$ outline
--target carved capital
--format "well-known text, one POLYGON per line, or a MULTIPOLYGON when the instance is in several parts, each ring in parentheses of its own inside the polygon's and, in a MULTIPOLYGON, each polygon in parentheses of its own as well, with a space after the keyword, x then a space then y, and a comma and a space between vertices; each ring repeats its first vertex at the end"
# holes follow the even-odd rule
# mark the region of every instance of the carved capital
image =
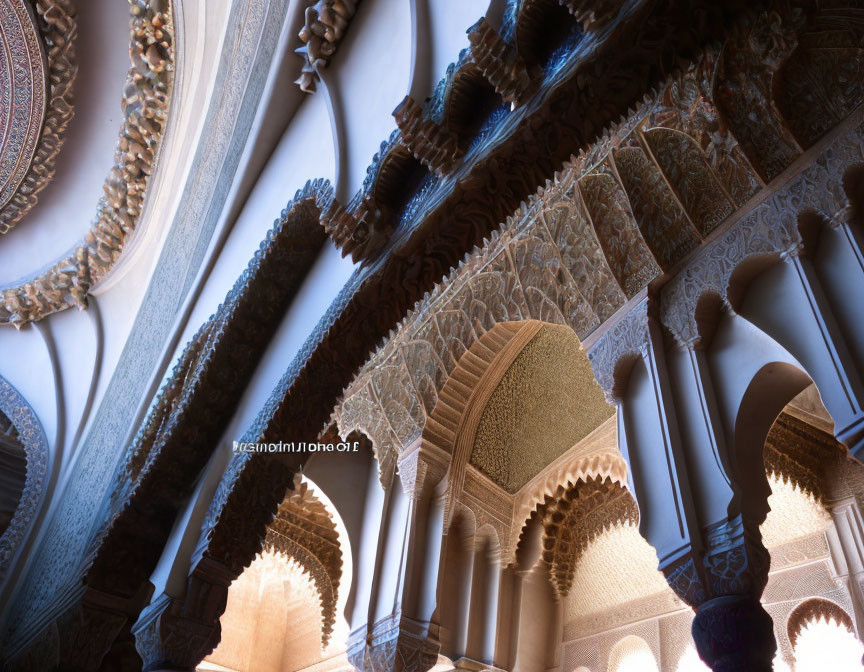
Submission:
POLYGON ((762 544, 757 525, 745 521, 739 516, 734 519, 721 521, 703 530, 703 548, 693 550, 688 554, 661 568, 671 588, 686 604, 696 608, 713 599, 730 595, 745 595, 758 600, 767 582, 770 559, 769 554, 762 544))
POLYGON ((370 634, 364 626, 350 635, 348 649, 348 659, 359 672, 425 672, 435 665, 440 647, 440 642, 429 633, 430 623, 420 622, 397 614, 375 624, 370 634))
POLYGON ((588 351, 588 358, 592 365, 595 377, 603 390, 607 401, 611 404, 620 404, 632 366, 643 354, 648 345, 648 303, 646 299, 635 307, 597 341, 588 351))

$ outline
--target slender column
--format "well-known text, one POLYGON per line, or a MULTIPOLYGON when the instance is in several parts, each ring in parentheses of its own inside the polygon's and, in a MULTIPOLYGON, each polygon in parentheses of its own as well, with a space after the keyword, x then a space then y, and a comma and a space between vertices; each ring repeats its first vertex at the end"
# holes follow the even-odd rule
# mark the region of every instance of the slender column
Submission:
POLYGON ((513 669, 517 659, 519 648, 519 636, 521 624, 523 579, 524 572, 509 568, 504 571, 503 579, 507 582, 509 589, 509 622, 507 630, 510 636, 506 638, 506 648, 504 652, 506 656, 506 669, 513 669))
POLYGON ((488 558, 489 563, 487 567, 484 612, 484 623, 481 658, 483 662, 492 665, 496 665, 495 651, 498 620, 498 610, 499 592, 501 581, 501 573, 500 564, 496 559, 488 558))
POLYGON ((416 606, 416 617, 423 621, 430 621, 437 606, 437 593, 439 570, 441 559, 441 543, 443 535, 444 515, 444 495, 432 496, 427 497, 427 517, 425 533, 425 545, 423 555, 423 568, 420 574, 416 606))
POLYGON ((849 590, 854 612, 857 636, 864 641, 864 518, 856 498, 849 498, 830 504, 829 509, 835 525, 833 530, 829 530, 828 538, 832 557, 838 577, 843 581, 849 590))
POLYGON ((758 532, 758 515, 728 517, 735 491, 728 470, 729 449, 705 354, 692 349, 674 349, 668 354, 661 331, 644 304, 635 308, 614 329, 603 336, 588 354, 608 398, 618 405, 619 443, 630 468, 631 488, 640 504, 640 531, 657 552, 660 566, 671 588, 696 611, 692 634, 700 656, 713 670, 724 672, 769 672, 776 649, 770 618, 758 601, 767 579, 768 557, 758 532), (635 361, 626 381, 620 378, 621 360, 635 361))
POLYGON ((364 534, 364 544, 375 551, 374 580, 368 588, 372 594, 362 625, 355 624, 348 645, 348 657, 353 666, 362 672, 425 672, 435 664, 440 647, 437 624, 432 621, 437 605, 437 591, 443 527, 443 498, 434 488, 441 474, 424 462, 416 446, 405 450, 400 458, 398 470, 389 475, 387 491, 383 506, 384 513, 375 517, 378 524, 364 534), (409 464, 414 460, 419 460, 418 465, 409 464))
POLYGON ((461 539, 460 564, 462 572, 459 595, 457 628, 453 637, 453 650, 454 658, 467 656, 468 635, 471 613, 471 602, 475 561, 475 551, 470 539, 461 539))
POLYGON ((357 557, 355 581, 356 585, 354 608, 350 618, 353 638, 355 632, 362 630, 361 640, 364 636, 368 620, 380 532, 385 504, 385 494, 379 480, 378 463, 373 458, 370 462, 367 478, 366 499, 363 504, 364 518, 360 544, 356 551, 357 557))
POLYGON ((789 260, 797 275, 809 314, 815 325, 818 336, 814 345, 822 349, 824 363, 819 369, 812 372, 813 377, 830 380, 820 385, 821 380, 816 380, 817 386, 830 404, 829 411, 835 419, 835 433, 838 439, 847 446, 855 457, 860 457, 864 449, 864 385, 837 321, 830 307, 821 284, 814 270, 810 259, 795 253, 789 260), (828 397, 832 388, 837 388, 833 398, 828 397))

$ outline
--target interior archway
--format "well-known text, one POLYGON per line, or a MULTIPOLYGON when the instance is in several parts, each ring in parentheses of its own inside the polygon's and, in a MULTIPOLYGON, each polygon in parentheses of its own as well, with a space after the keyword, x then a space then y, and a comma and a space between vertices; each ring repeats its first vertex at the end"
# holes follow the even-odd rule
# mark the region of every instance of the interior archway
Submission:
POLYGON ((350 584, 350 548, 344 555, 342 549, 348 544, 341 519, 329 499, 310 481, 298 475, 295 479, 294 489, 288 492, 268 530, 263 549, 229 589, 227 606, 221 619, 222 637, 218 646, 205 660, 200 670, 225 669, 247 672, 259 671, 288 672, 305 668, 344 654, 348 630, 343 614, 346 593, 350 584), (347 564, 348 570, 343 578, 343 567, 347 564))
POLYGON ((630 635, 620 640, 612 649, 609 659, 608 672, 659 672, 656 660, 647 643, 641 638, 630 635))
POLYGON ((787 627, 794 654, 796 672, 818 672, 829 669, 839 672, 850 672, 861 669, 864 646, 854 635, 851 617, 837 605, 827 600, 817 598, 806 601, 798 606, 790 615, 787 627))

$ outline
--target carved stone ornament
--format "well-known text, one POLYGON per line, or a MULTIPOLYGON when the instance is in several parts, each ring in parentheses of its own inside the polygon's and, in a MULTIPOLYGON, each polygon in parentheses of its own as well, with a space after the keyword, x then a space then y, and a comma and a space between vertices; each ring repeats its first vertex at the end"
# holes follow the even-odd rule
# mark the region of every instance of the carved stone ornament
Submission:
POLYGON ((360 0, 318 0, 306 7, 304 24, 299 33, 300 40, 304 43, 304 47, 297 52, 305 57, 300 77, 295 81, 303 92, 310 93, 316 91, 316 68, 325 67, 335 52, 355 12, 360 0))
POLYGON ((396 670, 403 672, 425 672, 435 666, 440 648, 440 643, 429 634, 429 624, 419 622, 397 614, 377 622, 369 633, 365 627, 351 633, 348 644, 348 658, 355 669, 364 672, 389 672, 396 670))
POLYGON ((739 516, 733 519, 719 522, 703 530, 705 549, 695 550, 672 563, 661 568, 670 587, 685 603, 695 608, 712 599, 731 595, 746 596, 757 601, 767 583, 770 557, 763 545, 756 525, 745 521, 739 516))
MULTIPOLYGON (((135 229, 142 211, 147 184, 155 168, 157 156, 166 125, 173 81, 174 57, 174 27, 170 0, 130 0, 130 56, 132 63, 126 79, 122 103, 124 117, 112 167, 104 183, 104 196, 99 200, 96 216, 88 232, 68 256, 53 263, 48 270, 27 281, 0 290, 0 323, 17 327, 70 307, 86 308, 89 289, 107 275, 118 259, 126 242, 135 229)), ((44 21, 58 29, 64 25, 59 3, 42 0, 36 6, 44 8, 44 21)), ((58 43, 49 53, 66 44, 57 36, 58 43)), ((60 91, 51 89, 52 100, 60 91)))
POLYGON ((312 580, 319 598, 321 609, 321 645, 323 650, 329 642, 337 616, 336 612, 339 584, 342 572, 342 553, 339 536, 331 513, 298 474, 294 481, 294 487, 280 505, 277 513, 267 532, 264 549, 274 550, 295 561, 312 580))
POLYGON ((36 195, 53 179, 56 156, 63 143, 65 129, 73 115, 72 100, 72 85, 77 69, 74 52, 77 29, 73 6, 66 0, 39 0, 32 4, 18 0, 1 0, 0 5, 0 234, 7 233, 36 203, 36 195))
POLYGON ((0 537, 0 579, 1 581, 18 546, 36 513, 41 499, 45 476, 47 471, 49 447, 47 438, 35 413, 18 391, 0 377, 0 413, 10 420, 25 451, 26 459, 26 477, 17 508, 8 526, 0 537))
POLYGON ((560 487, 553 497, 549 497, 524 521, 519 546, 523 543, 529 520, 535 516, 540 519, 543 529, 541 544, 541 558, 548 568, 550 580, 557 597, 564 598, 568 594, 575 576, 578 560, 590 542, 615 525, 629 523, 637 526, 639 517, 635 498, 619 483, 601 478, 589 479, 567 486, 560 487))

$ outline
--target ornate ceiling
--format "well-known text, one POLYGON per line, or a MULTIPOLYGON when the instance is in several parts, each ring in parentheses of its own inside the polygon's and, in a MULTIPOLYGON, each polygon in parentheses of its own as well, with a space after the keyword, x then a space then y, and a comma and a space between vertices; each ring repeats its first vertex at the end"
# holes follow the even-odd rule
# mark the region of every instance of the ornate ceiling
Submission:
POLYGON ((512 495, 555 459, 586 436, 614 413, 614 409, 605 402, 602 391, 594 380, 591 366, 572 328, 545 324, 525 346, 504 374, 484 408, 477 430, 470 462, 512 495))
MULTIPOLYGON (((129 0, 129 54, 131 63, 122 92, 118 91, 123 114, 113 165, 104 181, 102 198, 94 198, 94 215, 88 230, 69 252, 56 259, 35 259, 32 275, 0 290, 0 324, 19 326, 72 306, 86 308, 89 289, 105 277, 117 261, 142 212, 146 188, 154 168, 166 123, 173 80, 174 56, 172 4, 165 0, 129 0)), ((37 203, 37 195, 54 177, 54 162, 63 142, 63 134, 73 114, 72 93, 76 72, 74 53, 77 31, 75 12, 69 0, 0 0, 0 171, 0 234, 6 233, 37 203)))

